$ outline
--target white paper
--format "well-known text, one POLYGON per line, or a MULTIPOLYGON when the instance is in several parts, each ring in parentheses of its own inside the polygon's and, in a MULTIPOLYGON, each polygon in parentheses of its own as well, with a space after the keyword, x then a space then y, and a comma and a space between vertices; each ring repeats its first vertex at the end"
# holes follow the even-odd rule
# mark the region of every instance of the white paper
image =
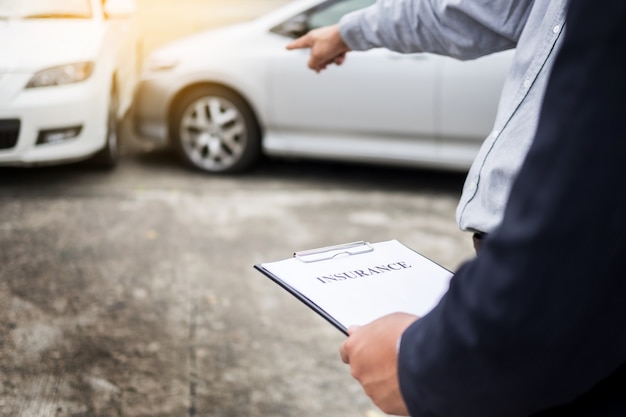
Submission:
POLYGON ((435 307, 448 288, 452 273, 444 268, 395 240, 383 242, 370 244, 373 249, 369 252, 337 257, 313 262, 305 262, 297 258, 291 258, 280 261, 260 264, 261 266, 294 290, 307 298, 347 328, 351 325, 363 325, 385 315, 395 312, 404 312, 422 316, 435 307))

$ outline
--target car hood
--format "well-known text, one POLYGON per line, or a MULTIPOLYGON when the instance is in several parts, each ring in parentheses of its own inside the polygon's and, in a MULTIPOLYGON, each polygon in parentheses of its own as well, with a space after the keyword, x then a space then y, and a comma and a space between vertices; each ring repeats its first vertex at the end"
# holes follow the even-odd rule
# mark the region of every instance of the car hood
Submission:
POLYGON ((168 43, 154 51, 150 56, 157 57, 179 57, 196 56, 196 54, 206 51, 229 50, 240 45, 245 45, 245 43, 254 41, 254 33, 260 32, 257 27, 253 22, 248 22, 224 27, 216 29, 212 29, 182 38, 168 43))
POLYGON ((54 20, 30 19, 13 19, 6 21, 0 21, 0 70, 7 72, 30 72, 57 65, 94 59, 102 34, 103 26, 91 20, 76 20, 72 19, 54 20))

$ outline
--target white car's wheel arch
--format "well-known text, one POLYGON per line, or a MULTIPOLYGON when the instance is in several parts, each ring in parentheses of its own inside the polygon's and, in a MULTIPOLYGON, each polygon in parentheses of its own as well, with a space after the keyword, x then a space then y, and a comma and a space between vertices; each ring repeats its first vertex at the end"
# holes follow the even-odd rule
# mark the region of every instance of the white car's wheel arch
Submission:
POLYGON ((214 173, 232 173, 244 171, 253 166, 261 157, 263 130, 258 114, 253 104, 250 100, 235 89, 223 84, 210 82, 200 82, 185 86, 175 94, 169 104, 167 114, 167 120, 169 139, 169 143, 175 147, 191 167, 214 173), (240 162, 235 163, 230 167, 213 169, 205 166, 199 161, 194 162, 189 149, 182 143, 180 122, 185 110, 181 107, 190 104, 189 100, 204 100, 203 96, 207 91, 210 96, 216 95, 223 104, 237 108, 238 117, 243 117, 246 132, 246 142, 250 149, 245 150, 240 162), (222 94, 225 97, 219 98, 222 94))

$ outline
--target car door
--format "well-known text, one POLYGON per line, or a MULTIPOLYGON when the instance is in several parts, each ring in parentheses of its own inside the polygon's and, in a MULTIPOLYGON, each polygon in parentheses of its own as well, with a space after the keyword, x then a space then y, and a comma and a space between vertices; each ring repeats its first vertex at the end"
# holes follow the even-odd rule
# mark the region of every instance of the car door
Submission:
MULTIPOLYGON (((427 54, 413 54, 405 55, 382 49, 350 53, 342 67, 331 67, 319 74, 307 68, 307 63, 310 50, 282 51, 274 57, 270 78, 270 129, 294 132, 313 131, 335 136, 349 135, 361 138, 390 139, 427 142, 432 144, 434 140, 434 80, 438 57, 427 54)), ((346 0, 327 2, 286 22, 284 26, 301 24, 310 29, 336 23, 344 13, 371 4, 375 0, 346 0)), ((284 44, 292 39, 285 37, 284 44)))
POLYGON ((444 145, 457 142, 464 142, 470 145, 481 143, 488 135, 494 124, 500 94, 513 57, 513 50, 493 54, 470 61, 461 61, 450 58, 443 58, 440 73, 441 80, 440 103, 437 117, 436 127, 437 133, 444 145))

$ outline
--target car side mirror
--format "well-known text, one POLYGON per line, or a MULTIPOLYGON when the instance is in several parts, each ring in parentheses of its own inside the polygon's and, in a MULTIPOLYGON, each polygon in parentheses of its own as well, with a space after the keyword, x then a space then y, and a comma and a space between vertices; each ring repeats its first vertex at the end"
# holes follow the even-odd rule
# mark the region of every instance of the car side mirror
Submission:
POLYGON ((103 9, 106 19, 124 19, 133 17, 135 14, 137 9, 136 4, 134 0, 106 0, 103 9))
POLYGON ((303 15, 298 15, 278 25, 272 29, 272 31, 281 35, 293 38, 297 38, 304 35, 309 31, 308 20, 307 15, 301 14, 303 15))

